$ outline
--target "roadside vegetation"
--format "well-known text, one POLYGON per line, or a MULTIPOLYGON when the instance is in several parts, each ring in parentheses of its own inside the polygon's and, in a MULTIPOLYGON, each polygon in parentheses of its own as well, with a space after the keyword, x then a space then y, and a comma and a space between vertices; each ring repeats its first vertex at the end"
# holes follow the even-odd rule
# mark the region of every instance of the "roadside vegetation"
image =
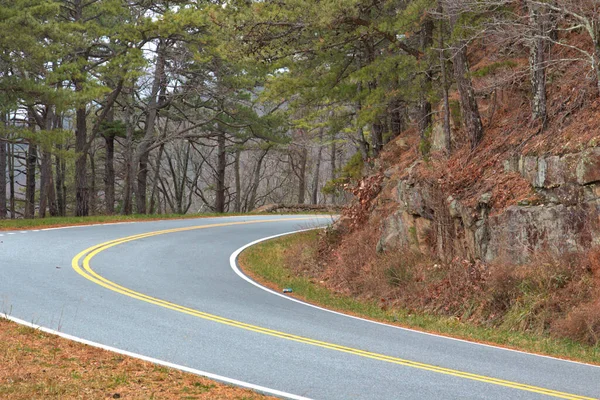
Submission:
POLYGON ((32 328, 19 325, 0 317, 0 398, 19 400, 42 399, 106 398, 141 399, 266 399, 270 398, 246 389, 226 385, 201 377, 70 341, 32 328))
MULTIPOLYGON (((496 268, 489 272, 484 280, 482 272, 456 264, 448 266, 433 263, 412 252, 394 252, 395 260, 389 255, 372 255, 370 249, 375 249, 368 237, 350 237, 342 244, 332 231, 312 231, 276 239, 253 246, 242 253, 239 260, 244 272, 261 283, 274 289, 291 288, 293 296, 314 304, 353 315, 414 329, 541 354, 596 364, 600 364, 600 345, 596 326, 591 323, 593 314, 598 312, 590 302, 591 291, 597 290, 598 269, 589 272, 582 264, 545 261, 536 265, 507 269, 496 268), (568 298, 574 304, 558 304, 568 298)), ((595 253, 589 255, 592 264, 595 253)))
MULTIPOLYGON (((222 216, 223 214, 212 213, 208 214, 144 214, 122 215, 102 215, 86 217, 51 217, 40 219, 10 219, 0 220, 0 231, 5 230, 31 229, 57 227, 82 225, 101 224, 107 223, 130 222, 173 219, 181 219, 204 218, 222 216)), ((227 214, 230 215, 238 215, 236 214, 227 214)))

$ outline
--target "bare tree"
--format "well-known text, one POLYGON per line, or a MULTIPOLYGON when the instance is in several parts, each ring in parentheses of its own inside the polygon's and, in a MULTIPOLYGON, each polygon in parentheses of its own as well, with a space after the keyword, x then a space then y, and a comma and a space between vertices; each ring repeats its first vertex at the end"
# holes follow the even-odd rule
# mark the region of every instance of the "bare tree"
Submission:
POLYGON ((257 204, 257 197, 259 189, 260 183, 261 173, 264 160, 270 150, 270 146, 267 146, 259 155, 256 161, 253 173, 252 185, 250 190, 250 194, 246 209, 248 211, 255 209, 257 204))
POLYGON ((136 172, 132 175, 137 178, 136 193, 136 200, 137 212, 142 214, 146 213, 146 205, 147 183, 149 150, 155 139, 155 128, 158 110, 165 105, 161 103, 160 99, 164 98, 167 83, 165 71, 167 42, 163 39, 159 39, 156 51, 157 54, 152 86, 147 107, 144 131, 144 135, 136 150, 133 166, 136 172))
MULTIPOLYGON (((460 97, 460 104, 466 131, 469 138, 471 149, 475 148, 483 137, 483 127, 473 85, 470 76, 467 55, 468 41, 464 38, 460 38, 454 42, 451 48, 454 71, 454 77, 460 97)), ((456 30, 458 27, 458 18, 464 10, 464 3, 460 0, 446 0, 445 9, 449 17, 451 29, 456 30)))
POLYGON ((5 219, 7 215, 7 156, 8 158, 7 149, 7 143, 5 131, 7 127, 7 121, 6 114, 4 110, 0 110, 0 219, 5 219))
POLYGON ((591 50, 588 50, 584 43, 578 44, 572 44, 561 41, 551 35, 544 34, 543 39, 558 45, 572 49, 578 52, 582 57, 581 59, 589 64, 595 79, 599 97, 600 95, 600 2, 593 0, 556 0, 550 1, 526 0, 531 9, 542 10, 546 9, 551 10, 558 14, 566 25, 562 29, 568 31, 581 30, 586 33, 591 41, 591 50))
POLYGON ((439 49, 440 71, 442 87, 443 111, 444 146, 447 153, 451 154, 451 137, 450 114, 449 91, 449 81, 446 63, 447 63, 445 47, 445 42, 446 28, 443 2, 442 0, 438 0, 438 7, 437 11, 441 17, 439 24, 439 49))
POLYGON ((26 162, 26 193, 25 197, 26 201, 25 206, 25 218, 34 218, 35 214, 35 208, 36 178, 37 150, 37 146, 31 141, 28 146, 26 162))
POLYGON ((217 136, 217 164, 215 176, 215 203, 214 208, 216 212, 223 213, 225 212, 226 200, 226 186, 225 177, 227 164, 226 141, 226 137, 225 132, 220 131, 217 136))
POLYGON ((547 18, 546 7, 533 3, 528 4, 529 19, 532 36, 530 47, 530 77, 532 89, 532 120, 538 120, 542 121, 542 126, 545 127, 547 120, 546 93, 546 79, 547 59, 546 52, 547 22, 547 18))
POLYGON ((311 200, 311 204, 315 205, 318 204, 319 182, 321 166, 323 149, 323 143, 324 130, 322 127, 319 131, 318 140, 318 144, 317 159, 314 172, 313 173, 312 191, 311 200))

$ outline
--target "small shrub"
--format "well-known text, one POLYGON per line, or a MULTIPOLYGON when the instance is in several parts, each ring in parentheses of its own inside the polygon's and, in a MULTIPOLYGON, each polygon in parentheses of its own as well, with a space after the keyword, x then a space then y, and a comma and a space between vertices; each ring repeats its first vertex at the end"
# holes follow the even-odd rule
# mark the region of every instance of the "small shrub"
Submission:
POLYGON ((416 269, 418 265, 422 260, 422 255, 415 251, 407 250, 409 251, 396 253, 391 256, 384 257, 384 273, 387 279, 388 286, 396 287, 403 287, 414 282, 416 269))
POLYGON ((596 345, 600 344, 600 300, 596 300, 595 302, 584 304, 573 309, 565 318, 558 321, 552 326, 553 333, 592 345, 596 345))
POLYGON ((418 246, 418 237, 417 230, 415 226, 411 226, 408 230, 408 233, 413 244, 418 246))

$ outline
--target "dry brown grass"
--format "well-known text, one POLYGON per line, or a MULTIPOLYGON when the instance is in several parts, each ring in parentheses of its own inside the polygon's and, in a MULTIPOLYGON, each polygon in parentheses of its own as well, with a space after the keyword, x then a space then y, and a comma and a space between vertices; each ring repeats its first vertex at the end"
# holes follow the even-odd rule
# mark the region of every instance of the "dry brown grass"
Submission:
POLYGON ((552 254, 538 254, 528 264, 515 266, 499 261, 489 265, 457 259, 446 263, 430 258, 411 248, 403 248, 379 254, 375 250, 379 231, 374 225, 367 225, 340 238, 326 234, 321 237, 320 250, 317 257, 301 256, 302 247, 287 249, 288 260, 294 260, 295 270, 336 292, 367 300, 377 300, 383 309, 393 308, 448 317, 481 326, 564 337, 592 345, 600 345, 600 249, 595 249, 583 254, 564 254, 558 257, 552 254))
POLYGON ((594 345, 600 342, 600 300, 575 307, 565 318, 556 322, 553 327, 554 331, 565 337, 569 337, 584 343, 594 345))
POLYGON ((0 398, 9 399, 99 399, 106 398, 141 399, 262 399, 266 397, 246 389, 229 386, 198 376, 171 369, 74 342, 27 327, 21 326, 0 317, 0 398))

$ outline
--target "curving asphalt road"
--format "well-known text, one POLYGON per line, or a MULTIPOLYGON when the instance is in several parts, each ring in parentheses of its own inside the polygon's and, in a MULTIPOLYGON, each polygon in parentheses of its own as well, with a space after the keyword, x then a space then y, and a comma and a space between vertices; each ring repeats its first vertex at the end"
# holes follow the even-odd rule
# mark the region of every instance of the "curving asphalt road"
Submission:
POLYGON ((314 216, 256 216, 131 223, 24 232, 0 232, 0 312, 42 326, 108 346, 252 384, 291 398, 338 399, 521 399, 552 398, 582 399, 600 397, 600 367, 592 366, 430 335, 349 317, 305 305, 268 292, 240 278, 230 267, 229 257, 238 248, 256 239, 328 223, 331 219, 314 216))

